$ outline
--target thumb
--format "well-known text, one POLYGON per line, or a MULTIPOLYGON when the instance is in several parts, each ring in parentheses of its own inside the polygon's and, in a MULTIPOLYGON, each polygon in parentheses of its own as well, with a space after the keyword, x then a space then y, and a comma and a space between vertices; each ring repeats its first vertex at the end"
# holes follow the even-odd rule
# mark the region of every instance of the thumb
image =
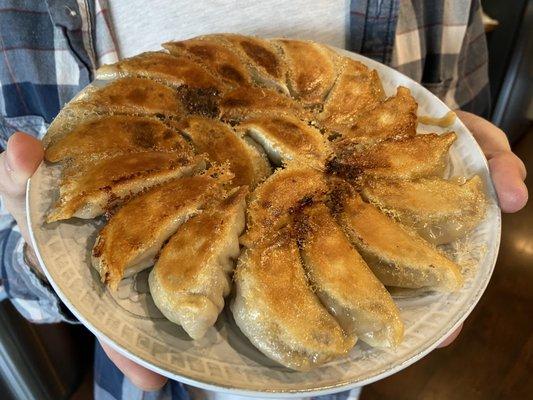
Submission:
POLYGON ((24 194, 26 182, 33 174, 43 159, 44 151, 41 142, 37 139, 27 134, 18 131, 9 138, 6 151, 0 155, 1 160, 0 171, 0 193, 8 198, 18 197, 24 194))

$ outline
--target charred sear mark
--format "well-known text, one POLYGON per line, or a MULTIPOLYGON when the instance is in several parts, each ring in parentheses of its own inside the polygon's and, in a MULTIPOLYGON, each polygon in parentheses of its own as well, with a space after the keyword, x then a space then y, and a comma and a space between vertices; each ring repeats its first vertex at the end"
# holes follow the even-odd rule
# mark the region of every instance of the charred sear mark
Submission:
POLYGON ((216 56, 215 52, 209 47, 204 45, 194 45, 196 46, 191 46, 188 50, 196 56, 202 59, 213 61, 215 60, 216 56))
POLYGON ((134 144, 138 146, 146 149, 151 148, 156 148, 157 143, 154 137, 154 127, 152 123, 143 121, 132 125, 131 127, 133 135, 133 140, 134 144))
POLYGON ((243 75, 236 69, 230 65, 226 64, 219 66, 218 71, 220 75, 229 80, 233 81, 237 83, 242 84, 246 81, 243 75))
POLYGON ((308 215, 301 213, 297 213, 294 217, 292 227, 298 246, 301 248, 304 246, 305 242, 313 232, 313 228, 309 220, 308 215))
POLYGON ((327 174, 342 178, 349 180, 355 181, 361 178, 364 172, 364 168, 361 166, 353 163, 347 162, 343 157, 335 156, 327 161, 325 170, 326 174, 327 174))
POLYGON ((188 113, 213 118, 219 115, 219 93, 217 89, 213 88, 191 88, 187 86, 183 86, 178 89, 179 98, 188 113))
POLYGON ((264 68, 269 74, 275 77, 280 77, 279 64, 276 55, 270 51, 263 47, 248 41, 242 41, 240 44, 246 54, 253 60, 258 64, 264 68))
POLYGON ((221 105, 224 107, 232 108, 241 107, 245 107, 250 106, 253 104, 251 99, 239 98, 231 98, 231 97, 222 100, 221 105))

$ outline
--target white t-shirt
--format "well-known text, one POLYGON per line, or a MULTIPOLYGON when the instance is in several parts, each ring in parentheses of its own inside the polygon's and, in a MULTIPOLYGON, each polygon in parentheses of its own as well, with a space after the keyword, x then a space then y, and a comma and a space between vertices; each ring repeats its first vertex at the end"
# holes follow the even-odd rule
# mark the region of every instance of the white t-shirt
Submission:
POLYGON ((334 46, 344 48, 349 30, 349 0, 219 0, 109 0, 109 6, 111 19, 121 58, 130 57, 144 51, 161 49, 160 44, 172 40, 181 40, 200 35, 211 33, 228 32, 255 35, 265 37, 287 37, 313 40, 334 46))

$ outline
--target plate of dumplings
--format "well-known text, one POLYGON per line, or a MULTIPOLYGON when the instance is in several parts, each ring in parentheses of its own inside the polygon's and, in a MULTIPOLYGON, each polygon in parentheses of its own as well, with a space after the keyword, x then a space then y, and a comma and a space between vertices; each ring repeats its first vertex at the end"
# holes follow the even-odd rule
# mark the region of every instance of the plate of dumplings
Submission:
POLYGON ((500 242, 501 216, 486 160, 472 135, 447 106, 425 88, 396 71, 365 57, 309 41, 261 38, 231 34, 215 34, 162 44, 161 51, 147 52, 97 69, 95 80, 62 109, 44 136, 45 160, 28 184, 27 209, 34 249, 51 285, 72 313, 99 338, 133 360, 172 379, 205 389, 267 398, 327 394, 365 385, 401 370, 429 353, 468 316, 485 290, 494 267, 500 242))

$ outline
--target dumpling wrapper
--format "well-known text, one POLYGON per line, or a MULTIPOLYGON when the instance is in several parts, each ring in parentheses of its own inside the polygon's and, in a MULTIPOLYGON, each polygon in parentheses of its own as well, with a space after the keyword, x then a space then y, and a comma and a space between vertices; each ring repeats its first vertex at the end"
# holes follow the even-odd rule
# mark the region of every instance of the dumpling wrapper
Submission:
POLYGON ((301 121, 295 117, 281 114, 277 115, 259 115, 247 119, 236 128, 244 134, 249 136, 263 147, 273 164, 279 166, 286 162, 296 160, 302 164, 324 169, 324 164, 331 151, 326 140, 318 130, 301 121))
POLYGON ((353 335, 346 335, 332 315, 328 313, 307 283, 296 241, 289 236, 283 234, 272 240, 244 251, 239 258, 234 278, 236 291, 231 307, 236 324, 252 343, 256 347, 267 356, 287 367, 301 371, 305 371, 345 354, 354 346, 356 339, 353 335))
POLYGON ((479 176, 475 176, 460 185, 457 181, 450 181, 437 178, 421 179, 413 181, 389 181, 381 180, 368 182, 363 188, 362 195, 373 204, 405 225, 412 227, 425 239, 434 244, 440 244, 449 243, 465 235, 480 223, 486 212, 486 204, 483 184, 479 176))
POLYGON ((240 251, 238 238, 245 226, 246 188, 240 188, 234 193, 181 225, 163 249, 149 276, 149 284, 152 297, 159 310, 171 321, 182 326, 185 331, 194 339, 201 339, 210 327, 214 325, 224 305, 224 299, 230 292, 230 274, 233 270, 235 261, 239 255, 240 251))
POLYGON ((45 147, 74 130, 79 124, 102 115, 115 114, 121 114, 151 116, 164 116, 171 117, 185 114, 185 108, 176 90, 153 80, 133 77, 127 77, 112 81, 101 87, 89 86, 65 106, 51 124, 43 140, 45 147))
POLYGON ((248 69, 243 63, 238 55, 211 35, 207 35, 182 41, 177 41, 164 43, 162 46, 172 54, 177 56, 188 55, 199 62, 207 68, 218 73, 222 79, 233 85, 249 85, 253 83, 251 75, 248 69))
POLYGON ((255 114, 261 114, 270 115, 272 112, 277 114, 282 113, 291 114, 303 119, 312 119, 312 115, 299 104, 295 101, 270 89, 251 86, 241 86, 226 93, 220 102, 220 118, 227 121, 239 121, 255 114))
POLYGON ((114 291, 123 277, 132 275, 152 265, 155 257, 167 239, 185 222, 191 217, 198 213, 205 204, 212 199, 222 195, 223 190, 221 185, 225 178, 218 179, 212 176, 208 170, 204 174, 176 179, 148 191, 128 202, 114 214, 100 232, 97 238, 92 251, 92 265, 99 273, 102 279, 114 291))
POLYGON ((265 154, 262 148, 255 143, 241 137, 228 125, 221 122, 199 117, 192 116, 182 121, 177 125, 192 142, 198 154, 207 154, 210 160, 219 164, 229 163, 229 169, 234 174, 233 185, 238 186, 246 185, 253 189, 268 176, 272 173, 271 167, 265 154))
POLYGON ((382 101, 384 94, 380 79, 376 71, 370 69, 360 62, 349 59, 345 59, 343 69, 326 99, 324 103, 323 110, 319 115, 319 119, 326 125, 333 126, 351 125, 358 116, 367 111, 374 108, 382 101))
POLYGON ((328 208, 323 204, 316 204, 304 210, 297 223, 299 228, 301 255, 311 285, 322 302, 339 323, 345 332, 355 334, 361 340, 375 347, 395 347, 402 341, 404 328, 398 310, 391 297, 381 282, 376 278, 358 252, 353 248, 342 230, 332 217, 328 208))
POLYGON ((110 158, 88 162, 74 163, 66 168, 60 181, 59 198, 46 219, 48 223, 73 217, 90 219, 103 214, 137 193, 170 180, 192 174, 205 169, 205 159, 200 156, 193 156, 189 153, 151 152, 139 152, 141 153, 125 154, 110 158))
POLYGON ((369 111, 354 118, 353 122, 347 129, 340 129, 343 138, 350 138, 363 143, 375 142, 394 137, 409 136, 413 136, 416 134, 417 118, 417 111, 418 105, 408 89, 399 85, 395 96, 390 97, 369 111))
POLYGON ((439 291, 451 292, 456 290, 462 286, 463 280, 459 266, 446 257, 432 245, 427 242, 414 232, 396 222, 370 204, 363 202, 357 194, 346 199, 338 216, 338 220, 349 239, 359 252, 377 277, 384 285, 405 288, 421 288, 439 291))
POLYGON ((233 34, 214 34, 216 35, 205 36, 225 43, 240 56, 245 65, 247 65, 252 75, 254 80, 264 85, 281 91, 287 94, 289 93, 286 83, 287 68, 279 50, 268 40, 255 37, 233 34))
POLYGON ((328 161, 328 172, 350 180, 362 177, 376 179, 414 179, 422 177, 443 176, 448 163, 448 153, 451 146, 457 137, 454 131, 440 135, 436 134, 423 134, 407 137, 389 139, 369 146, 363 146, 351 139, 342 140, 335 144, 336 156, 328 161))
POLYGON ((307 106, 315 106, 322 103, 333 86, 339 72, 340 62, 340 58, 334 51, 323 45, 314 42, 297 40, 281 39, 273 42, 281 47, 288 67, 288 76, 289 90, 294 97, 307 106))
POLYGON ((313 200, 322 198, 328 191, 326 179, 323 173, 311 168, 293 166, 278 170, 254 190, 252 194, 247 211, 247 231, 241 238, 241 243, 248 247, 252 246, 288 224, 291 218, 290 213, 305 204, 313 200))
POLYGON ((130 58, 125 59, 113 64, 104 65, 96 71, 96 79, 106 80, 127 77, 139 77, 148 78, 161 81, 170 85, 178 87, 185 85, 192 88, 213 88, 223 91, 223 84, 214 75, 201 65, 188 57, 180 56, 175 56, 162 51, 156 52, 145 52, 130 58))
POLYGON ((121 115, 107 115, 95 118, 79 125, 65 136, 47 147, 45 153, 45 159, 53 163, 67 159, 83 159, 106 158, 120 154, 141 152, 145 151, 176 152, 183 153, 192 150, 186 141, 178 132, 156 118, 121 115))

